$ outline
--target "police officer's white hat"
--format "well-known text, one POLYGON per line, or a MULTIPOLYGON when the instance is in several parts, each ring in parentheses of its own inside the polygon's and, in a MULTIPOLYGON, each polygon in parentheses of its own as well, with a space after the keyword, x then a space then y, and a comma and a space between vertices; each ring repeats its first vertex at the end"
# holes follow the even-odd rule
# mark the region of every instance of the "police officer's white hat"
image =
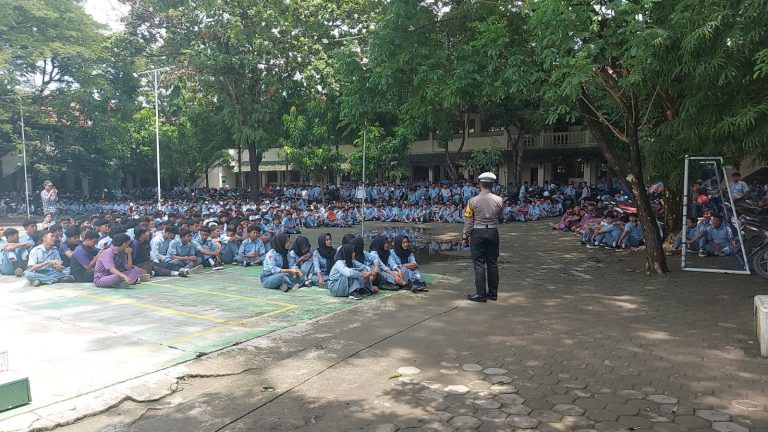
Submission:
POLYGON ((478 180, 481 182, 495 182, 497 178, 496 177, 493 173, 489 172, 484 172, 478 176, 478 180))

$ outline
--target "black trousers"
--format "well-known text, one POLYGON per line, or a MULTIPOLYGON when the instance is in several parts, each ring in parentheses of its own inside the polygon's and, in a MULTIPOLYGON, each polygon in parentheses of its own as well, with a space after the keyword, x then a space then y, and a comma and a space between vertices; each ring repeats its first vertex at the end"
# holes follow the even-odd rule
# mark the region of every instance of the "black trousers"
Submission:
POLYGON ((136 267, 142 268, 144 270, 148 273, 154 271, 157 276, 170 276, 172 272, 171 266, 166 263, 156 263, 151 260, 142 263, 136 264, 136 267))
POLYGON ((485 228, 481 229, 474 229, 471 234, 471 255, 473 259, 476 293, 478 295, 495 297, 498 293, 499 274, 497 261, 499 254, 499 236, 497 228, 485 228), (486 281, 487 283, 487 292, 486 289, 486 281))

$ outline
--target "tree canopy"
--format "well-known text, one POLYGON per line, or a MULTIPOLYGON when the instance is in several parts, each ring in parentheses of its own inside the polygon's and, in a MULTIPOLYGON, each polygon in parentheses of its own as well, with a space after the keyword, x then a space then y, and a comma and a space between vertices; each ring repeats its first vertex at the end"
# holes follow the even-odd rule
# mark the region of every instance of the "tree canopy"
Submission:
MULTIPOLYGON (((269 148, 281 148, 287 161, 310 179, 318 179, 332 171, 346 170, 357 178, 361 175, 363 135, 367 145, 367 168, 395 179, 407 175, 408 149, 416 138, 434 140, 450 177, 457 178, 472 114, 507 132, 504 152, 477 153, 473 163, 487 164, 488 155, 509 158, 519 184, 523 137, 565 120, 587 125, 613 171, 625 179, 638 199, 645 231, 656 233, 645 194, 645 181, 661 179, 668 183, 668 214, 675 214, 682 188, 682 161, 685 154, 721 155, 733 165, 748 157, 761 161, 768 159, 768 0, 657 1, 577 0, 486 1, 454 0, 281 0, 245 1, 122 0, 131 8, 123 31, 109 32, 90 17, 79 0, 0 0, 0 156, 19 148, 20 113, 23 106, 33 177, 74 173, 101 186, 153 185, 153 81, 139 71, 162 67, 160 101, 162 180, 168 184, 191 184, 212 166, 228 162, 232 148, 242 177, 237 183, 259 191, 258 169, 264 154, 269 148), (339 153, 342 144, 356 148, 349 156, 339 153), (248 167, 239 159, 248 150, 248 167)), ((650 242, 651 267, 660 272, 665 270, 659 244, 650 242)))

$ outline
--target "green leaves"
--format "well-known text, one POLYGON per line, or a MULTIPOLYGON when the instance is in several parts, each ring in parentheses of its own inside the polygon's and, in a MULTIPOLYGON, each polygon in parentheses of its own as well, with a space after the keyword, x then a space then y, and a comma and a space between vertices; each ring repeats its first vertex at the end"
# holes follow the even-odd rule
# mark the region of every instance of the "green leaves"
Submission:
POLYGON ((494 169, 499 165, 503 158, 503 150, 496 146, 486 148, 484 149, 477 149, 472 151, 470 158, 466 165, 469 170, 477 174, 494 169))
POLYGON ((280 141, 283 147, 286 163, 291 164, 294 170, 298 170, 309 180, 316 182, 321 182, 327 177, 328 173, 338 170, 343 157, 337 150, 342 135, 338 129, 338 106, 331 100, 317 96, 298 100, 302 105, 291 107, 288 114, 283 115, 283 126, 284 134, 280 141))

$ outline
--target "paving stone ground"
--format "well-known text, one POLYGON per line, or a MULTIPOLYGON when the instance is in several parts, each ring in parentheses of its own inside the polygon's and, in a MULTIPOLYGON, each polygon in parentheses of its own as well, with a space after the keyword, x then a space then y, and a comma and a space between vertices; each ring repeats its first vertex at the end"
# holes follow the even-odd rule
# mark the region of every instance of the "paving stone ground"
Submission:
MULTIPOLYGON (((193 362, 189 368, 196 372, 178 381, 178 388, 153 402, 125 401, 107 412, 63 427, 59 431, 466 431, 506 431, 532 429, 544 431, 768 431, 768 360, 760 358, 753 331, 752 296, 768 293, 768 283, 755 277, 680 272, 677 258, 669 260, 674 272, 662 277, 648 276, 642 255, 583 249, 573 236, 549 230, 545 223, 503 225, 500 301, 478 304, 458 301, 473 281, 468 260, 430 263, 424 270, 445 276, 424 295, 402 293, 231 349, 193 362)), ((445 239, 458 238, 458 226, 438 226, 435 232, 445 239)))

